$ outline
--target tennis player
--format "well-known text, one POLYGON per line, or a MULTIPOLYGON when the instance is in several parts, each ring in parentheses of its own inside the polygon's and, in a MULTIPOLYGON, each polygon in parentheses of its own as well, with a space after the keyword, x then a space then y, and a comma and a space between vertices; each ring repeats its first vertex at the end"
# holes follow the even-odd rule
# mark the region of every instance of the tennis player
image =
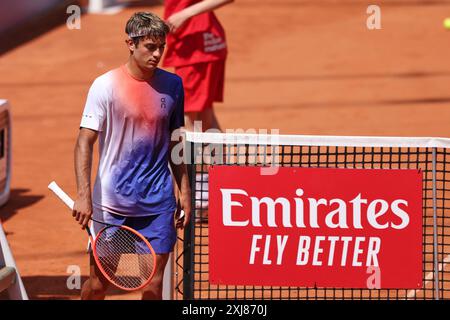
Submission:
MULTIPOLYGON (((78 193, 73 212, 74 217, 85 229, 91 216, 107 223, 125 225, 135 229, 146 237, 153 247, 157 256, 155 276, 149 285, 143 290, 142 299, 162 299, 162 283, 165 266, 176 241, 176 228, 183 228, 188 224, 191 211, 189 182, 185 164, 175 165, 170 157, 172 148, 179 142, 170 141, 171 133, 184 125, 184 94, 182 80, 176 75, 157 68, 164 51, 169 28, 158 16, 147 12, 137 12, 128 21, 125 29, 127 36, 125 41, 129 51, 129 59, 125 64, 98 77, 90 87, 81 122, 79 134, 75 149, 75 165, 78 193), (90 184, 93 147, 97 139, 99 140, 99 166, 92 194, 90 184), (180 192, 180 206, 177 210, 169 164, 180 192), (180 208, 185 211, 184 217, 179 217, 180 208)), ((98 269, 91 254, 90 261, 90 277, 82 286, 81 299, 104 299, 108 282, 98 269)), ((95 223, 91 226, 95 234, 101 229, 102 225, 95 223)))

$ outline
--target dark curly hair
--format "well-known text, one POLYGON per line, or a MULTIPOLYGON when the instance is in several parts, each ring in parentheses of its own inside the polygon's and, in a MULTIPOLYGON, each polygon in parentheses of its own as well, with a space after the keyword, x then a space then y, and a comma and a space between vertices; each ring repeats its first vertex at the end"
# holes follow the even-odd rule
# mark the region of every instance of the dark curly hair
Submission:
POLYGON ((130 18, 127 22, 125 29, 126 34, 131 38, 136 46, 139 44, 140 39, 147 37, 156 38, 165 38, 169 32, 169 27, 161 18, 154 14, 149 12, 135 12, 130 18))

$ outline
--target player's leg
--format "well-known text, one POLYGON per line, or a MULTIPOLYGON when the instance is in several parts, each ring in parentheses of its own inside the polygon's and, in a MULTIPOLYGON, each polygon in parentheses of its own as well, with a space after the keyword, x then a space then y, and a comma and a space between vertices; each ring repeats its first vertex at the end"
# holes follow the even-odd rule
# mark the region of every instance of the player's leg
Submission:
POLYGON ((211 129, 217 129, 220 131, 222 131, 217 119, 214 109, 210 107, 203 110, 199 113, 199 121, 202 121, 204 131, 211 129))
POLYGON ((175 212, 171 212, 143 217, 129 218, 128 217, 125 224, 139 232, 149 240, 156 254, 156 267, 154 275, 149 284, 142 290, 142 300, 162 300, 162 295, 164 271, 169 257, 170 252, 172 252, 177 238, 174 217, 175 212))
MULTIPOLYGON (((184 95, 185 128, 189 131, 194 131, 195 122, 200 120, 199 117, 199 112, 208 104, 207 97, 207 92, 205 85, 204 76, 208 66, 208 63, 195 63, 197 64, 183 66, 175 68, 175 73, 183 79, 184 95)), ((201 131, 204 131, 203 127, 201 131)))
POLYGON ((105 294, 109 284, 108 280, 106 279, 98 268, 93 257, 92 253, 90 253, 90 274, 88 279, 83 284, 81 291, 81 300, 102 300, 105 298, 105 294))
POLYGON ((153 277, 150 283, 143 289, 142 296, 142 300, 162 300, 163 281, 164 273, 165 268, 170 254, 166 253, 167 254, 156 254, 156 269, 153 277))
POLYGON ((220 131, 222 131, 216 116, 215 111, 213 107, 213 102, 223 102, 224 85, 225 75, 225 60, 217 60, 219 61, 214 61, 207 64, 203 73, 204 83, 202 87, 207 94, 203 107, 199 113, 198 118, 202 121, 203 125, 204 131, 211 129, 217 129, 220 131))
POLYGON ((188 131, 192 132, 194 131, 194 127, 195 121, 198 121, 198 112, 185 112, 185 129, 188 131))
MULTIPOLYGON (((109 285, 109 282, 104 276, 98 267, 93 256, 92 251, 92 245, 91 242, 88 246, 88 250, 90 254, 90 272, 88 280, 84 282, 81 292, 81 300, 101 300, 105 298, 105 293, 109 285)), ((114 220, 113 215, 105 211, 98 210, 94 209, 93 218, 99 221, 104 221, 105 223, 122 224, 125 219, 119 220, 114 220)), ((94 237, 97 235, 104 226, 104 225, 97 222, 93 222, 90 226, 90 230, 94 237)))
POLYGON ((220 130, 220 126, 217 120, 213 107, 213 102, 222 102, 223 98, 225 75, 225 59, 215 61, 183 66, 175 68, 175 73, 183 79, 184 95, 185 127, 189 132, 194 130, 195 121, 201 121, 202 131, 214 128, 220 130))
MULTIPOLYGON (((225 59, 206 63, 204 68, 202 77, 203 81, 201 87, 206 95, 203 106, 198 116, 203 126, 203 131, 221 132, 222 130, 217 119, 213 105, 214 102, 222 102, 223 100, 225 73, 225 59)), ((199 181, 200 191, 196 191, 196 206, 200 211, 199 218, 195 220, 198 222, 206 222, 208 219, 208 211, 206 210, 209 206, 208 173, 197 174, 196 180, 199 181)), ((210 150, 205 148, 205 154, 210 157, 203 157, 206 164, 222 164, 226 163, 226 159, 225 150, 221 150, 214 148, 210 150)))
MULTIPOLYGON (((219 60, 208 63, 204 71, 204 81, 203 88, 207 94, 205 101, 204 106, 199 113, 199 120, 202 121, 204 131, 208 130, 216 132, 221 132, 222 130, 217 119, 215 111, 213 107, 213 102, 222 102, 223 100, 225 69, 225 60, 219 60)), ((222 164, 220 163, 225 163, 225 158, 220 158, 221 155, 217 154, 211 154, 211 163, 222 164)), ((218 151, 216 149, 210 152, 218 151)), ((222 156, 224 157, 223 151, 222 156)))

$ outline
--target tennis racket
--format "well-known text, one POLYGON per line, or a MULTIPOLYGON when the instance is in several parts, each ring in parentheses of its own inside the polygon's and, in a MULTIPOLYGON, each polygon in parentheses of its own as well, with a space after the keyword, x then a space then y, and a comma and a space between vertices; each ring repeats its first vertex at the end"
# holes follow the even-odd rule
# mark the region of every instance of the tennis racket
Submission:
MULTIPOLYGON (((108 224, 91 218, 91 220, 105 225, 94 238, 89 228, 85 228, 89 236, 92 247, 92 254, 99 269, 107 280, 119 288, 128 291, 134 291, 144 288, 151 280, 154 274, 156 267, 156 255, 151 245, 145 237, 135 230, 126 226, 108 224)), ((54 192, 69 208, 73 210, 74 202, 54 181, 49 184, 48 188, 54 192)))

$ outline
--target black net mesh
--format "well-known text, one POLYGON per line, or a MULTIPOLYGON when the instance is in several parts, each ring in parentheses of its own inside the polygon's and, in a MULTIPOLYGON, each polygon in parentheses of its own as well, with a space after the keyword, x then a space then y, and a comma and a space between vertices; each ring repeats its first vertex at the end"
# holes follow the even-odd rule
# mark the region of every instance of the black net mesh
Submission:
POLYGON ((447 172, 450 160, 449 150, 445 148, 389 147, 355 147, 283 145, 276 146, 252 144, 216 144, 188 142, 188 148, 191 152, 191 164, 190 169, 192 188, 193 215, 191 228, 179 234, 179 240, 175 250, 175 275, 174 279, 175 291, 174 299, 309 299, 313 300, 322 299, 338 300, 345 299, 450 299, 450 221, 450 176, 447 172), (226 165, 260 166, 274 164, 282 166, 297 167, 349 168, 372 169, 419 169, 424 172, 423 187, 423 281, 422 288, 418 290, 392 289, 358 289, 344 288, 245 286, 213 285, 209 284, 208 261, 208 225, 207 221, 208 209, 207 190, 208 168, 211 162, 224 160, 226 165), (435 201, 433 201, 433 183, 435 179, 435 201), (215 158, 203 156, 212 152, 215 158), (436 219, 434 219, 434 203, 436 207, 436 219), (436 277, 434 269, 439 269, 436 277))

